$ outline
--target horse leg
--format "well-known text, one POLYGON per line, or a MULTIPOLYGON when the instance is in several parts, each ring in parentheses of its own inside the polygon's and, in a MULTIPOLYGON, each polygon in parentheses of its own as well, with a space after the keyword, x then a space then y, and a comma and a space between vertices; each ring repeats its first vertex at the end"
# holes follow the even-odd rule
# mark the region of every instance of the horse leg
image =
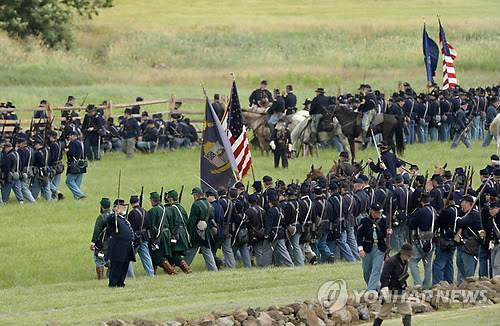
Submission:
POLYGON ((355 148, 356 144, 355 143, 355 139, 353 137, 349 137, 348 139, 350 147, 351 157, 351 162, 354 163, 355 157, 355 148))

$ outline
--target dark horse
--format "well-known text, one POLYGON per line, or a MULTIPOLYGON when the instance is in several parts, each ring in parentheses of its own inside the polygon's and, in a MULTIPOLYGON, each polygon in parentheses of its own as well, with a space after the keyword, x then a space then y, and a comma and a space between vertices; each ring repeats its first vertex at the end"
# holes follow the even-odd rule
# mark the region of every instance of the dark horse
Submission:
MULTIPOLYGON (((383 122, 373 127, 372 128, 374 134, 382 133, 383 141, 391 146, 392 150, 400 155, 404 154, 405 145, 403 135, 403 122, 394 115, 387 114, 383 114, 383 122)), ((355 139, 361 135, 361 121, 362 117, 361 113, 355 111, 350 107, 346 105, 338 105, 333 109, 334 115, 339 121, 342 126, 342 132, 348 139, 351 150, 351 160, 354 161, 355 157, 355 139)), ((371 135, 370 131, 367 135, 371 135)))

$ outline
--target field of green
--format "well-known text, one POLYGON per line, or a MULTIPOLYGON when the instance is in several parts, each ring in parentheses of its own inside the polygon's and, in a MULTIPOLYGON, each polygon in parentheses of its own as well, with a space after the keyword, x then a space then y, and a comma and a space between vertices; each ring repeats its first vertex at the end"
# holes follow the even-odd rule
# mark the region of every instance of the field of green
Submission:
MULTIPOLYGON (((0 308, 0 325, 40 325, 49 320, 86 325, 113 318, 145 318, 165 320, 178 316, 195 317, 215 309, 229 309, 240 306, 263 306, 288 303, 315 297, 317 289, 325 281, 340 278, 346 279, 350 287, 360 289, 364 288, 360 263, 313 266, 302 269, 239 270, 216 273, 203 272, 204 266, 199 256, 194 265, 195 273, 188 276, 180 275, 175 277, 160 275, 154 280, 146 279, 140 263, 136 265, 137 280, 129 281, 124 290, 109 290, 104 282, 94 281, 95 275, 92 254, 88 248, 100 198, 106 196, 113 198, 117 195, 118 170, 122 169, 122 197, 139 192, 142 185, 146 192, 157 191, 163 186, 165 190, 186 186, 183 203, 188 209, 192 201, 188 190, 199 184, 199 150, 183 150, 149 155, 136 155, 133 160, 126 161, 121 153, 107 154, 102 161, 91 163, 88 174, 84 177, 83 189, 89 198, 81 201, 72 200, 64 183, 61 188, 68 198, 60 202, 40 202, 35 205, 10 203, 0 208, 0 228, 3 232, 0 241, 0 295, 3 299, 0 308)), ((478 170, 486 165, 494 147, 483 149, 476 142, 471 152, 462 148, 452 151, 447 144, 416 145, 408 149, 404 159, 418 164, 423 171, 433 171, 433 165, 447 163, 450 168, 471 164, 478 170)), ((263 156, 254 151, 255 170, 257 179, 267 174, 288 181, 295 179, 303 180, 312 163, 327 170, 338 155, 333 150, 323 150, 318 158, 301 158, 291 161, 289 170, 274 170, 271 157, 263 156)), ((373 148, 359 154, 359 160, 377 156, 373 148)))
MULTIPOLYGON (((74 95, 81 99, 89 92, 88 104, 111 98, 115 103, 129 101, 141 94, 147 99, 168 97, 172 94, 202 97, 200 82, 205 82, 210 93, 217 91, 228 95, 230 82, 229 73, 235 71, 244 97, 264 78, 269 80, 271 88, 283 88, 288 83, 294 84, 300 97, 313 96, 315 87, 323 87, 331 94, 336 94, 340 88, 352 92, 363 80, 391 95, 400 81, 410 81, 419 91, 425 87, 425 73, 422 57, 422 26, 425 18, 431 36, 438 43, 437 14, 441 16, 449 41, 457 50, 456 69, 460 83, 465 87, 500 83, 498 56, 500 49, 500 2, 493 0, 427 0, 410 2, 397 0, 319 1, 290 0, 214 1, 115 0, 114 8, 103 9, 98 17, 90 21, 77 18, 75 30, 76 44, 71 51, 51 51, 39 46, 35 40, 20 43, 9 39, 4 32, 0 32, 0 101, 11 100, 24 108, 31 108, 42 98, 48 98, 52 103, 63 104, 67 95, 74 95)), ((441 82, 441 68, 439 64, 436 81, 441 82)))
MULTIPOLYGON (((114 0, 115 6, 101 11, 99 16, 90 21, 79 18, 75 21, 75 47, 69 51, 50 51, 33 39, 20 42, 10 39, 0 31, 0 102, 13 101, 20 109, 32 109, 44 97, 55 105, 63 105, 68 95, 75 95, 79 104, 88 93, 87 104, 109 99, 116 103, 131 102, 137 95, 149 99, 169 98, 173 94, 179 97, 202 97, 200 82, 205 83, 208 93, 229 94, 231 72, 236 72, 242 104, 261 79, 269 80, 270 88, 282 88, 288 83, 294 84, 300 103, 318 87, 324 87, 330 95, 354 90, 360 83, 367 82, 389 95, 396 90, 399 81, 410 81, 419 92, 425 88, 425 75, 421 48, 422 26, 425 18, 430 35, 438 42, 437 14, 441 16, 449 41, 457 50, 456 70, 460 82, 465 88, 500 83, 498 56, 500 52, 500 2, 495 0, 426 0, 409 2, 397 0, 337 0, 216 1, 114 0)), ((194 318, 213 310, 224 310, 240 307, 289 303, 315 297, 317 289, 324 281, 345 278, 351 288, 363 288, 360 264, 336 264, 293 269, 242 270, 207 273, 199 257, 195 262, 193 275, 171 277, 161 274, 153 280, 145 278, 141 265, 136 265, 137 280, 129 280, 125 289, 109 290, 105 283, 96 281, 91 253, 88 249, 100 197, 116 197, 118 170, 122 169, 122 193, 125 198, 145 187, 145 192, 193 187, 198 185, 199 151, 188 150, 136 156, 132 161, 125 161, 121 153, 108 155, 100 162, 91 163, 82 188, 89 198, 75 203, 68 195, 64 201, 20 206, 13 203, 0 207, 0 325, 44 325, 51 320, 66 324, 94 325, 111 318, 168 320, 178 316, 194 318)), ((441 144, 415 145, 406 152, 405 159, 418 164, 422 170, 432 171, 434 164, 474 165, 476 171, 485 166, 495 147, 484 149, 474 142, 474 151, 467 151, 462 147, 454 151, 441 144)), ((302 158, 292 161, 289 170, 273 170, 271 158, 253 152, 257 178, 269 174, 287 181, 304 178, 311 164, 328 169, 338 154, 326 149, 316 158, 302 158)), ((499 312, 498 305, 487 308, 439 313, 416 318, 416 325, 454 325, 459 321, 466 325, 476 323, 494 325, 499 312)), ((376 158, 374 149, 359 154, 359 159, 376 158)), ((186 191, 183 203, 188 209, 192 200, 186 191)), ((438 65, 436 82, 440 82, 441 69, 438 65)), ((400 321, 388 321, 387 325, 397 325, 400 321)), ((62 188, 67 196, 68 191, 63 183, 62 188)))

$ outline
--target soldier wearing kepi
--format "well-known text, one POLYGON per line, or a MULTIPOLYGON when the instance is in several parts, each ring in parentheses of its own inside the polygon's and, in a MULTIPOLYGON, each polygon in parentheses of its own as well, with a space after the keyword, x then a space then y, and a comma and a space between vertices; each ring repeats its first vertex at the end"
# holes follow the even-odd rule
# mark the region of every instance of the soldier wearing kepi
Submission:
POLYGON ((434 239, 434 225, 436 218, 436 211, 430 204, 430 195, 427 193, 423 193, 421 197, 420 204, 422 206, 412 213, 410 217, 409 228, 412 233, 413 249, 415 253, 409 263, 411 273, 415 286, 423 287, 423 289, 431 289, 432 265, 432 256, 434 248, 433 237, 434 239), (422 259, 424 268, 424 279, 422 284, 418 264, 422 259))
POLYGON ((248 197, 250 206, 245 212, 248 219, 248 223, 249 243, 253 249, 253 253, 255 256, 255 262, 256 266, 260 267, 264 267, 263 262, 264 234, 264 225, 265 211, 258 203, 260 197, 255 193, 248 197))
POLYGON ((108 217, 111 213, 110 207, 111 205, 109 198, 102 198, 100 202, 100 213, 96 219, 93 232, 92 239, 90 245, 90 249, 93 253, 93 257, 96 267, 97 280, 100 280, 104 279, 104 272, 105 266, 109 263, 107 255, 109 235, 107 234, 106 229, 108 221, 107 222, 108 217))
POLYGON ((488 248, 491 252, 491 262, 492 276, 494 277, 500 275, 500 216, 499 214, 500 210, 500 206, 498 201, 494 201, 489 204, 488 208, 489 214, 489 218, 485 222, 485 232, 488 248))
POLYGON ((386 219, 383 215, 383 210, 381 204, 373 204, 371 207, 369 217, 363 218, 361 221, 357 231, 357 242, 359 246, 359 254, 362 259, 363 275, 369 291, 370 290, 375 291, 379 289, 380 277, 385 254, 387 249, 386 240, 386 236, 392 234, 392 229, 387 227, 386 219))
POLYGON ((50 179, 50 187, 52 199, 62 199, 65 197, 58 190, 60 185, 62 174, 64 171, 65 167, 62 161, 64 152, 64 142, 57 139, 57 132, 50 130, 46 133, 48 134, 49 141, 47 145, 49 152, 49 158, 48 163, 51 170, 50 179))
POLYGON ((83 174, 86 173, 87 165, 84 155, 84 147, 80 140, 78 140, 76 132, 69 132, 69 143, 67 149, 67 171, 66 184, 67 186, 73 194, 74 198, 78 200, 85 198, 85 194, 80 189, 83 179, 83 174))
POLYGON ((49 153, 48 149, 43 146, 43 141, 37 137, 34 141, 33 144, 35 152, 34 151, 33 158, 34 176, 32 184, 32 189, 31 191, 34 198, 37 199, 40 192, 46 201, 51 200, 51 193, 49 179, 49 172, 50 172, 48 163, 49 157, 49 153))
POLYGON ((178 266, 186 274, 192 273, 192 269, 184 259, 185 253, 191 246, 191 241, 188 229, 188 216, 185 210, 179 202, 179 195, 176 190, 170 190, 167 194, 167 198, 169 206, 167 207, 168 213, 168 222, 171 229, 171 234, 172 256, 171 260, 173 264, 178 266))
MULTIPOLYGON (((149 219, 147 218, 145 209, 141 205, 141 198, 136 195, 132 195, 130 198, 131 209, 128 215, 128 220, 131 225, 134 232, 134 254, 138 254, 144 269, 148 277, 154 277, 154 271, 151 257, 148 246, 149 236, 148 237, 149 219)), ((134 275, 133 270, 133 263, 131 263, 129 267, 129 275, 134 275)))
POLYGON ((284 228, 285 222, 282 210, 279 205, 279 195, 276 190, 268 190, 269 209, 266 213, 265 224, 265 238, 266 240, 264 244, 264 266, 270 266, 273 260, 276 266, 283 265, 289 267, 293 266, 292 260, 287 250, 285 240, 286 237, 284 228))
POLYGON ((109 287, 125 287, 125 280, 130 262, 136 261, 133 249, 134 232, 130 224, 126 218, 126 206, 125 201, 121 199, 117 199, 114 203, 114 214, 107 215, 107 223, 106 232, 109 236, 108 257, 110 262, 109 275, 109 287))
POLYGON ((193 188, 191 193, 193 196, 194 201, 191 208, 188 223, 188 230, 192 242, 192 246, 186 253, 186 263, 191 264, 199 248, 200 249, 206 264, 207 269, 210 271, 218 271, 212 251, 212 247, 215 241, 211 232, 210 231, 212 225, 214 225, 213 218, 214 220, 213 210, 210 204, 200 188, 197 187, 193 188))
POLYGON ((130 107, 124 110, 124 118, 122 122, 122 130, 121 135, 124 139, 123 146, 123 150, 125 153, 127 159, 132 159, 134 151, 136 142, 136 138, 140 136, 140 130, 141 132, 140 126, 136 119, 132 116, 130 107))
MULTIPOLYGON (((480 217, 479 212, 474 207, 474 199, 471 195, 466 195, 462 198, 461 207, 461 217, 457 220, 456 229, 455 240, 458 244, 456 261, 457 267, 461 275, 464 279, 468 277, 474 276, 477 264, 479 254, 480 238, 479 232, 481 228, 480 217)), ((459 285, 463 279, 459 279, 458 281, 459 285)))
POLYGON ((270 146, 273 151, 274 155, 274 167, 278 169, 280 160, 283 168, 288 168, 288 153, 292 150, 292 145, 290 132, 286 126, 286 124, 283 120, 279 120, 271 136, 271 141, 270 146))
POLYGON ((388 259, 384 264, 380 279, 381 285, 380 293, 382 298, 382 306, 372 326, 378 326, 382 325, 384 319, 390 316, 392 312, 392 308, 396 305, 398 312, 402 317, 403 326, 411 326, 411 317, 412 311, 410 303, 404 294, 407 286, 406 281, 409 275, 407 270, 408 268, 408 262, 413 255, 412 246, 409 244, 404 244, 399 251, 399 253, 388 259))
POLYGON ((176 274, 174 267, 169 263, 168 258, 171 257, 171 244, 170 242, 171 238, 167 215, 167 210, 161 203, 160 194, 153 192, 149 194, 152 207, 148 212, 147 215, 151 224, 151 236, 149 246, 151 256, 154 268, 158 266, 162 268, 166 274, 172 275, 176 274))

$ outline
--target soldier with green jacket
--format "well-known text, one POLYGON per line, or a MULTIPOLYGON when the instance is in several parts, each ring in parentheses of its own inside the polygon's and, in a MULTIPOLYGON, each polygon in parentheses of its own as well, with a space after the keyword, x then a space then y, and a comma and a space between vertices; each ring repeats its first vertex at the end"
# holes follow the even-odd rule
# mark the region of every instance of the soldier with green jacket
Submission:
POLYGON ((193 271, 184 259, 184 256, 187 250, 191 248, 191 239, 188 230, 188 216, 185 210, 178 201, 179 199, 178 191, 172 190, 167 193, 167 199, 168 203, 167 208, 167 219, 171 234, 171 247, 172 249, 171 262, 175 265, 179 266, 182 271, 187 274, 191 273, 193 271))
POLYGON ((106 256, 107 250, 107 246, 108 238, 106 234, 107 217, 111 212, 110 207, 111 203, 109 198, 102 198, 100 202, 100 213, 96 219, 91 242, 90 246, 90 250, 94 253, 93 257, 96 267, 97 280, 101 280, 104 279, 104 268, 108 265, 108 261, 106 256))
POLYGON ((166 273, 170 275, 176 274, 174 267, 169 263, 169 259, 172 255, 172 251, 170 229, 169 225, 167 208, 162 205, 161 202, 160 196, 156 191, 149 194, 152 207, 148 212, 148 216, 151 224, 151 234, 149 247, 154 268, 161 267, 164 271, 166 273))
POLYGON ((197 187, 192 189, 192 193, 194 201, 192 205, 188 221, 188 231, 192 242, 192 246, 186 253, 186 260, 188 264, 191 264, 199 248, 203 256, 208 270, 213 271, 218 271, 213 254, 211 249, 214 244, 214 235, 213 237, 214 228, 216 234, 216 224, 214 220, 213 209, 200 188, 197 187))

